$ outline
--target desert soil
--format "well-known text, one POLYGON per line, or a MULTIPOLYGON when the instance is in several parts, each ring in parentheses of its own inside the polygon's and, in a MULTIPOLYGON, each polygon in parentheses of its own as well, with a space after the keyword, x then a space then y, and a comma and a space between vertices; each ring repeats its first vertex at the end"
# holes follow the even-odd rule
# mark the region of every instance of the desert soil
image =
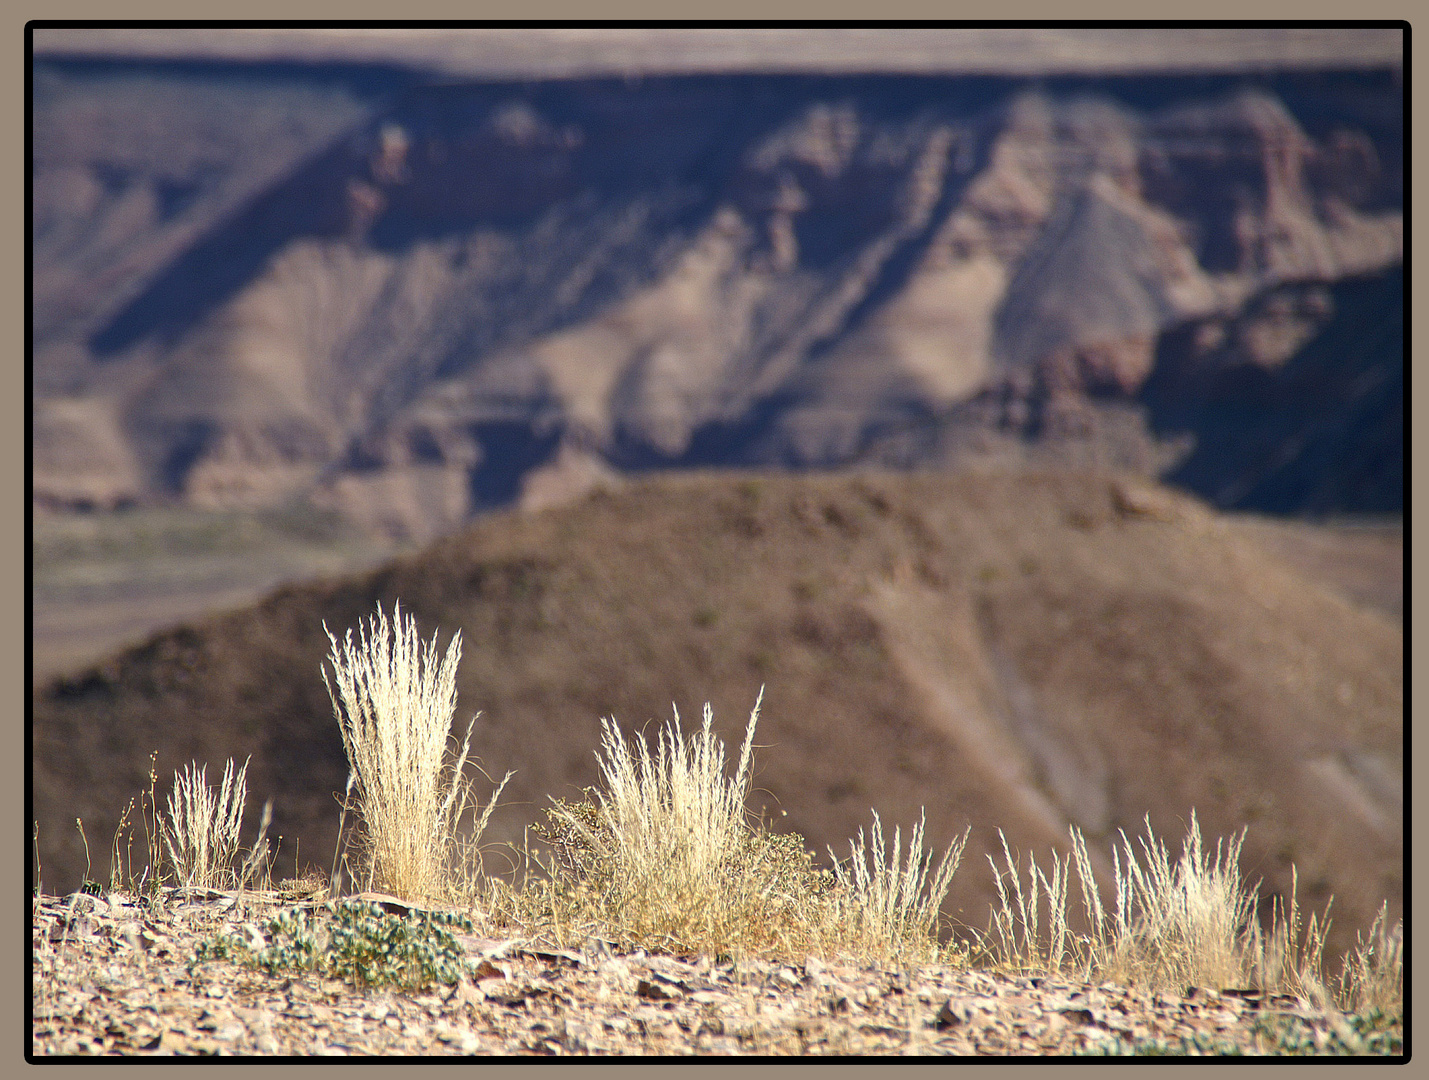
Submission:
POLYGON ((271 975, 221 960, 190 964, 198 944, 213 935, 256 934, 291 896, 167 890, 159 903, 138 904, 120 894, 32 898, 32 1058, 108 1056, 776 1055, 1049 1056, 1168 1047, 1254 1054, 1272 1049, 1266 1030, 1293 1029, 1305 1049, 1330 1045, 1347 1020, 1288 997, 1189 989, 1184 995, 932 966, 860 966, 807 959, 800 963, 714 962, 710 958, 616 953, 596 939, 579 951, 550 949, 520 940, 457 935, 472 962, 471 978, 424 992, 365 989, 311 974, 271 975))

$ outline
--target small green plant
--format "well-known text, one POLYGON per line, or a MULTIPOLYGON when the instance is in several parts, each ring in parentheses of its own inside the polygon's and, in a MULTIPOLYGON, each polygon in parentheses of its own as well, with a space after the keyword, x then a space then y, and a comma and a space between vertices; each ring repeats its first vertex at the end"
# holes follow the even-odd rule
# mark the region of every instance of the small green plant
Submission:
POLYGON ((421 989, 436 983, 453 985, 466 970, 464 951, 453 935, 453 928, 468 933, 474 928, 471 920, 463 916, 437 911, 417 912, 401 917, 384 914, 379 908, 361 912, 348 905, 330 927, 328 973, 361 987, 389 985, 404 989, 421 989))
POLYGON ((414 911, 402 916, 388 914, 378 905, 350 900, 334 902, 314 912, 293 908, 280 913, 265 925, 269 942, 261 948, 232 936, 217 936, 202 944, 194 957, 194 964, 225 959, 274 974, 311 972, 343 980, 360 989, 387 986, 409 991, 420 991, 436 984, 454 984, 466 971, 466 956, 453 931, 471 932, 473 925, 465 916, 439 911, 414 911))
POLYGON ((1366 1013, 1331 1019, 1329 1023, 1317 1024, 1306 1018, 1292 1014, 1258 1018, 1253 1030, 1256 1046, 1264 1053, 1286 1056, 1392 1056, 1404 1053, 1402 1016, 1391 1017, 1375 1010, 1366 1013))
POLYGON ((1246 1049, 1229 1039, 1198 1032, 1170 1040, 1151 1037, 1128 1039, 1120 1035, 1114 1035, 1074 1051, 1073 1056, 1083 1057, 1096 1056, 1163 1057, 1240 1056, 1246 1054, 1246 1049))
POLYGON ((1403 1036, 1403 1011, 1388 1013, 1376 1007, 1372 1007, 1363 1012, 1352 1013, 1346 1017, 1345 1028, 1337 1028, 1337 1040, 1350 1048, 1349 1053, 1397 1055, 1404 1053, 1403 1036))
POLYGON ((404 620, 397 604, 390 625, 380 606, 355 645, 350 629, 341 645, 329 630, 333 679, 322 672, 339 724, 352 775, 369 886, 413 900, 444 899, 453 891, 453 865, 474 847, 507 780, 503 780, 478 820, 469 846, 463 849, 456 827, 474 801, 464 768, 468 759, 474 716, 458 754, 449 753, 448 737, 456 702, 455 676, 461 653, 460 631, 454 635, 444 658, 438 663, 436 636, 423 649, 412 617, 404 620))

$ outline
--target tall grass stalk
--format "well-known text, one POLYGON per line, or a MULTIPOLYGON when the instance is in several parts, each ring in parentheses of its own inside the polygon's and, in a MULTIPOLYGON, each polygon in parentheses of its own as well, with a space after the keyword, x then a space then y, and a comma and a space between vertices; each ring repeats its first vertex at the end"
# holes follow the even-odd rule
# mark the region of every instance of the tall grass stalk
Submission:
POLYGON ((1064 863, 1053 852, 1051 876, 1045 875, 1029 855, 1026 888, 1004 833, 999 830, 1006 866, 1004 873, 988 855, 1000 904, 992 909, 989 934, 983 940, 984 950, 993 954, 999 966, 1019 971, 1063 970, 1070 958, 1065 908, 1071 861, 1064 863), (1039 930, 1043 906, 1046 910, 1048 932, 1045 948, 1039 930))
POLYGON ((247 761, 235 772, 234 761, 229 758, 218 791, 211 789, 206 782, 206 768, 191 764, 176 775, 174 787, 167 801, 167 820, 161 823, 162 834, 172 867, 180 883, 187 886, 218 889, 236 884, 239 876, 233 865, 239 851, 239 833, 247 792, 246 781, 247 761))
POLYGON ((1241 965, 1243 981, 1267 988, 1295 994, 1324 1008, 1331 1004, 1332 993, 1321 977, 1322 958, 1326 932, 1329 926, 1329 904, 1320 916, 1312 915, 1303 927, 1298 902, 1298 870, 1292 866, 1292 886, 1288 899, 1276 897, 1271 906, 1270 925, 1264 930, 1257 919, 1249 918, 1244 932, 1241 965))
POLYGON ((397 604, 390 624, 380 606, 355 643, 350 629, 341 645, 324 624, 331 646, 332 681, 324 667, 323 675, 340 728, 355 785, 369 886, 412 900, 445 898, 452 892, 452 860, 458 856, 457 825, 474 799, 465 773, 475 716, 457 753, 449 751, 449 733, 456 704, 455 676, 461 653, 460 631, 454 637, 439 663, 435 636, 423 647, 413 618, 404 619, 397 604))
POLYGON ((121 813, 111 846, 109 887, 112 892, 127 892, 133 896, 154 895, 165 872, 164 866, 165 858, 164 824, 156 793, 157 775, 155 764, 159 752, 153 751, 149 758, 148 788, 127 804, 121 813), (144 858, 136 859, 134 850, 136 824, 142 824, 144 831, 144 858))
POLYGON ((846 864, 835 861, 834 917, 839 948, 855 956, 900 960, 926 960, 937 950, 937 917, 959 863, 969 833, 950 844, 936 870, 932 870, 933 851, 924 851, 925 814, 911 830, 906 857, 901 854, 901 830, 896 826, 891 851, 886 850, 881 819, 874 809, 871 845, 860 827, 857 841, 850 840, 851 859, 846 864))
POLYGON ((1322 976, 1323 949, 1329 924, 1328 911, 1303 921, 1296 897, 1297 878, 1293 870, 1290 897, 1274 902, 1267 927, 1256 916, 1257 885, 1246 886, 1237 867, 1244 832, 1206 852, 1194 812, 1181 853, 1175 861, 1147 823, 1139 854, 1123 831, 1121 848, 1113 848, 1113 905, 1104 907, 1083 835, 1074 826, 1070 831, 1072 853, 1063 861, 1054 852, 1048 875, 1029 856, 1026 882, 1003 837, 1005 871, 992 862, 999 902, 992 909, 989 929, 979 941, 983 961, 1004 969, 1039 971, 1179 991, 1189 986, 1220 988, 1255 986, 1267 991, 1294 994, 1323 1008, 1336 1003, 1348 1010, 1377 1008, 1388 1015, 1402 1009, 1402 927, 1388 928, 1386 907, 1357 948, 1346 958, 1343 972, 1333 985, 1322 976), (1071 870, 1076 870, 1088 934, 1075 934, 1068 928, 1067 903, 1071 870))

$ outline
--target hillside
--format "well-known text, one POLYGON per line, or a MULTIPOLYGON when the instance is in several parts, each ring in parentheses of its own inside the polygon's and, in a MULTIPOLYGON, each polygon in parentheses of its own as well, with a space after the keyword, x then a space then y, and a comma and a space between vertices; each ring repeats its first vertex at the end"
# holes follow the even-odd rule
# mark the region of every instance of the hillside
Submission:
POLYGON ((35 811, 46 891, 74 889, 86 865, 73 818, 82 815, 99 874, 120 808, 145 786, 152 751, 162 785, 179 764, 252 755, 250 820, 271 795, 282 872, 290 872, 299 839, 303 864, 330 865, 347 765, 319 669, 328 648, 322 624, 339 633, 398 598, 427 634, 463 632, 459 718, 480 711, 474 746, 489 773, 517 770, 487 836, 515 843, 546 801, 593 783, 600 716, 614 715, 629 732, 668 718, 672 701, 688 724, 710 700, 719 730, 732 741, 765 685, 755 811, 807 836, 816 851, 843 847, 877 808, 887 823, 912 824, 924 806, 935 845, 973 828, 948 913, 984 926, 999 827, 1022 853, 1060 848, 1074 823, 1108 855, 1117 831, 1182 836, 1192 807, 1209 837, 1247 830, 1243 871, 1281 890, 1298 867, 1301 903, 1318 909, 1334 893, 1332 952, 1344 948, 1386 899, 1397 918, 1403 897, 1403 632, 1400 618, 1373 606, 1374 588, 1336 592, 1294 530, 1250 528, 1187 497, 1127 475, 984 471, 950 475, 865 473, 854 476, 672 473, 612 486, 541 512, 499 513, 369 573, 283 588, 252 607, 167 631, 95 668, 37 689, 33 703, 35 811))
POLYGON ((948 468, 1066 463, 1167 477, 1219 506, 1278 512, 1395 512, 1403 506, 1403 77, 1393 65, 1126 74, 711 73, 493 80, 373 63, 49 56, 34 58, 33 504, 57 512, 177 505, 200 510, 260 510, 304 502, 391 542, 423 542, 520 499, 534 474, 557 472, 574 488, 591 472, 738 466, 948 468))

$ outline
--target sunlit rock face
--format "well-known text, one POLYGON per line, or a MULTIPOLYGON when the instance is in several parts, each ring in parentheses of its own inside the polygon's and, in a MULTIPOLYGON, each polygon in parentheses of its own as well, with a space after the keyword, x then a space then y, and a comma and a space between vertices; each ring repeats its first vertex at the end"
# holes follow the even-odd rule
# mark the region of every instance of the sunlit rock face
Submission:
POLYGON ((36 63, 34 252, 35 500, 56 508, 176 499, 203 506, 263 506, 297 498, 340 509, 365 527, 420 540, 515 499, 560 461, 586 460, 597 473, 690 465, 953 466, 987 457, 1103 464, 1171 476, 1226 505, 1385 510, 1394 482, 1332 477, 1337 463, 1395 443, 1402 476, 1402 202, 1402 84, 1389 73, 1050 79, 735 75, 491 84, 303 66, 89 64, 41 60, 36 63), (1306 380, 1346 387, 1330 436, 1306 380), (1392 329, 1354 346, 1342 323, 1370 309, 1392 329), (1257 379, 1230 439, 1223 404, 1257 379), (86 439, 60 437, 86 416, 86 439))

